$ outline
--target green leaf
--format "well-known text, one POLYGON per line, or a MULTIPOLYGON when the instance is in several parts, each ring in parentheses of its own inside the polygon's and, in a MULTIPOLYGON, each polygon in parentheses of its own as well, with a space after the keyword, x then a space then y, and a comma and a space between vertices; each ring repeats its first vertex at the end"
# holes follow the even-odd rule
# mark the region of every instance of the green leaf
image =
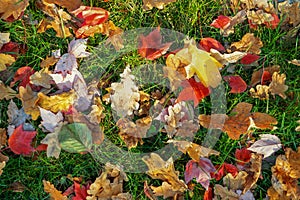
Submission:
POLYGON ((63 126, 58 136, 58 139, 60 143, 62 149, 72 153, 78 153, 90 150, 92 145, 92 134, 90 130, 85 123, 73 123, 72 124, 68 124, 63 126))

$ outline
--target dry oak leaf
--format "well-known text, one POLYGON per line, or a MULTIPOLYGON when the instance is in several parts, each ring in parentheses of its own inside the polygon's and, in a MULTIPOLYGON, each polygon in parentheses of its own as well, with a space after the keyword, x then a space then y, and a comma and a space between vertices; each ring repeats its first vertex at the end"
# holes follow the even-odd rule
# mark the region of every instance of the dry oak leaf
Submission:
POLYGON ((263 155, 257 154, 252 153, 251 156, 250 162, 250 166, 249 168, 245 170, 248 174, 246 178, 245 184, 244 185, 243 194, 244 194, 254 186, 258 180, 258 179, 261 175, 262 156, 263 155))
POLYGON ((239 50, 240 51, 247 52, 255 54, 260 54, 261 50, 259 49, 263 47, 263 44, 261 40, 257 37, 255 37, 253 33, 246 33, 239 42, 235 42, 231 44, 230 49, 230 51, 235 51, 239 50))
POLYGON ((223 65, 227 65, 231 63, 235 63, 237 62, 245 56, 247 55, 247 53, 238 51, 235 51, 232 53, 227 54, 227 53, 222 54, 218 51, 214 49, 210 49, 210 52, 211 56, 215 58, 219 62, 223 65))
POLYGON ((247 149, 260 154, 263 154, 265 159, 266 158, 269 157, 271 154, 281 149, 282 145, 280 140, 277 136, 269 134, 261 134, 260 136, 260 140, 257 141, 248 148, 247 149))
POLYGON ((155 153, 151 153, 150 156, 144 156, 142 159, 147 165, 149 169, 146 173, 152 178, 154 179, 158 179, 162 180, 166 182, 172 186, 173 191, 184 192, 187 188, 186 184, 181 180, 179 180, 179 172, 174 170, 175 169, 172 157, 171 157, 166 161, 163 160, 159 155, 155 153))
POLYGON ((200 161, 200 158, 203 157, 209 157, 210 155, 214 155, 218 156, 220 154, 219 152, 214 150, 197 144, 192 142, 181 140, 169 140, 168 143, 171 143, 178 148, 178 150, 184 153, 184 154, 188 153, 188 154, 192 159, 196 161, 200 161))
POLYGON ((38 94, 38 99, 39 97, 38 104, 39 106, 45 109, 53 112, 56 113, 60 111, 67 111, 74 102, 76 95, 73 89, 68 92, 66 92, 59 94, 51 96, 47 96, 44 94, 40 92, 38 94))
POLYGON ((50 68, 48 67, 55 65, 58 61, 60 59, 54 56, 52 56, 48 57, 47 55, 47 58, 41 61, 40 66, 43 68, 50 68))
POLYGON ((272 76, 272 81, 269 86, 269 90, 272 95, 275 96, 275 93, 284 99, 286 99, 286 96, 284 92, 288 90, 288 86, 286 84, 285 86, 286 75, 284 74, 279 74, 276 72, 274 72, 272 76))
POLYGON ((17 95, 15 90, 14 90, 8 86, 4 86, 6 85, 0 80, 0 100, 6 99, 7 100, 14 98, 17 95))
POLYGON ((256 90, 253 88, 252 88, 249 90, 250 94, 251 97, 255 98, 259 98, 261 100, 268 100, 269 98, 269 86, 265 85, 256 85, 256 90))
POLYGON ((292 64, 294 65, 299 66, 300 66, 300 60, 294 59, 290 61, 287 62, 292 64))
POLYGON ((184 193, 182 191, 178 191, 174 190, 172 185, 171 185, 167 182, 163 182, 161 186, 157 187, 153 186, 150 186, 155 196, 163 196, 164 200, 165 199, 172 197, 173 197, 174 200, 182 200, 184 199, 183 196, 184 193))
POLYGON ((170 3, 176 2, 176 0, 143 0, 144 6, 143 4, 143 9, 146 10, 150 10, 154 7, 158 8, 159 9, 163 9, 165 5, 169 4, 170 3))
POLYGON ((14 63, 15 62, 15 58, 13 56, 6 54, 0 53, 0 71, 2 71, 6 70, 6 67, 14 63))
POLYGON ((61 191, 57 190, 54 185, 49 182, 50 181, 43 180, 44 190, 46 192, 50 194, 50 199, 53 200, 66 200, 68 199, 67 196, 64 196, 61 191))
POLYGON ((235 140, 239 139, 240 135, 243 134, 248 133, 252 127, 263 129, 274 129, 273 124, 277 124, 277 120, 269 115, 264 113, 255 112, 251 114, 252 104, 242 102, 237 104, 231 112, 229 116, 223 114, 205 115, 199 115, 198 119, 199 119, 200 123, 203 127, 208 128, 219 129, 227 133, 230 138, 235 140))
POLYGON ((121 79, 121 83, 112 83, 111 85, 112 93, 110 97, 111 101, 111 105, 112 109, 116 111, 119 117, 123 117, 132 115, 134 110, 138 110, 139 106, 140 94, 138 88, 134 82, 135 76, 131 74, 131 70, 130 69, 128 65, 120 75, 121 79))
POLYGON ((116 166, 109 163, 106 163, 105 167, 105 171, 103 171, 99 177, 91 184, 89 189, 87 191, 88 195, 86 199, 89 200, 94 200, 101 199, 105 200, 116 199, 120 199, 127 200, 132 199, 131 195, 127 193, 123 193, 123 183, 124 181, 128 181, 128 179, 126 175, 119 166, 116 166), (122 196, 126 198, 121 198, 122 196))
POLYGON ((274 20, 274 18, 271 13, 267 13, 262 10, 258 10, 256 11, 252 10, 248 10, 247 12, 247 16, 248 20, 251 20, 251 24, 252 26, 264 24, 269 23, 274 20))
POLYGON ((32 119, 35 120, 39 117, 40 113, 38 106, 39 98, 39 97, 35 91, 34 93, 29 85, 26 85, 26 89, 22 86, 19 87, 19 98, 21 99, 24 110, 26 114, 31 115, 32 119))
POLYGON ((27 0, 21 0, 23 1, 15 0, 0 0, 0 6, 1 4, 0 11, 0 18, 6 21, 11 22, 16 20, 20 18, 23 14, 26 8, 29 4, 29 1, 27 0))
POLYGON ((139 142, 142 146, 143 142, 142 138, 144 138, 146 136, 147 132, 151 125, 152 119, 150 116, 136 120, 136 122, 135 123, 130 120, 126 118, 122 118, 118 120, 116 124, 119 128, 120 130, 119 134, 122 139, 125 143, 128 148, 128 149, 135 148, 138 144, 139 142))

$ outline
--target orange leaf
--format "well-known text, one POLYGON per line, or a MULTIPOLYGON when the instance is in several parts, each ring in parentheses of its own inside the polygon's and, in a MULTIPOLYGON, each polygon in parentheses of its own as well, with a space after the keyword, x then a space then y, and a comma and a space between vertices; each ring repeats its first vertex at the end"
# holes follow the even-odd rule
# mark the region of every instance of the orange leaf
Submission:
POLYGON ((214 39, 209 37, 205 38, 202 38, 200 42, 200 44, 204 49, 205 51, 210 52, 211 47, 212 48, 218 50, 220 52, 224 52, 225 50, 224 46, 221 43, 214 39))
POLYGON ((230 18, 226 16, 221 15, 216 18, 218 19, 216 19, 209 25, 214 27, 217 28, 224 29, 227 24, 228 26, 228 22, 229 24, 231 20, 230 18))
POLYGON ((240 93, 244 92, 247 88, 247 85, 245 81, 239 76, 227 76, 223 77, 224 80, 229 83, 229 84, 231 88, 230 94, 231 93, 240 93))

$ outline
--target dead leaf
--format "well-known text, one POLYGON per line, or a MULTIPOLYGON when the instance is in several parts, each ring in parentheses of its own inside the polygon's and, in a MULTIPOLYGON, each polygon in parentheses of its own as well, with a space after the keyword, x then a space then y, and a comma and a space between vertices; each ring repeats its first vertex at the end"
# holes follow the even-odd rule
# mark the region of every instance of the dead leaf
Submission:
POLYGON ((292 64, 294 65, 299 66, 300 66, 300 60, 294 59, 290 61, 287 62, 292 64))
POLYGON ((129 66, 127 66, 122 74, 120 74, 121 79, 121 83, 112 83, 111 86, 112 91, 113 91, 110 97, 112 103, 111 105, 112 109, 116 111, 119 117, 123 117, 132 115, 134 110, 138 110, 139 106, 140 94, 138 88, 135 83, 134 80, 135 78, 131 73, 129 66))
POLYGON ((255 98, 259 98, 261 100, 268 100, 269 98, 269 86, 265 85, 256 85, 256 92, 254 88, 252 88, 249 90, 251 97, 255 98))
POLYGON ((223 65, 227 65, 231 63, 235 63, 237 62, 245 56, 247 55, 247 53, 238 51, 234 51, 233 53, 228 54, 226 53, 222 54, 218 51, 214 49, 211 49, 210 52, 212 57, 213 57, 217 60, 223 65))
POLYGON ((35 85, 37 86, 41 86, 45 88, 50 89, 51 87, 51 81, 53 80, 51 76, 50 76, 47 68, 45 68, 41 70, 36 72, 32 75, 30 77, 30 83, 35 85))
POLYGON ((280 140, 277 136, 269 134, 261 134, 260 137, 261 139, 257 141, 248 148, 247 149, 257 153, 262 154, 264 155, 264 159, 268 157, 273 153, 281 149, 282 145, 280 140))
POLYGON ((6 163, 7 162, 3 161, 0 163, 0 177, 2 175, 4 167, 5 167, 6 163))
POLYGON ((6 70, 6 67, 14 63, 15 62, 15 58, 12 56, 8 54, 6 54, 0 53, 0 71, 2 71, 6 70))
POLYGON ((286 26, 290 26, 295 27, 300 24, 300 13, 299 2, 294 1, 296 2, 291 3, 293 4, 288 3, 282 6, 279 6, 279 10, 281 11, 281 18, 284 19, 281 26, 283 27, 286 26))
POLYGON ((150 186, 153 191, 154 195, 157 196, 163 196, 164 200, 165 199, 172 197, 174 198, 172 199, 182 199, 183 197, 183 192, 174 190, 172 185, 171 185, 167 182, 163 182, 161 186, 157 187, 153 186, 150 186))
POLYGON ((55 65, 59 59, 59 58, 54 57, 56 56, 51 56, 49 57, 45 58, 47 59, 42 60, 40 66, 43 68, 49 68, 51 66, 55 65))
POLYGON ((262 155, 252 153, 251 156, 250 162, 250 166, 246 171, 248 174, 246 178, 246 181, 244 185, 243 194, 244 194, 254 186, 258 180, 258 179, 261 175, 262 156, 262 155))
POLYGON ((247 16, 248 20, 251 20, 251 22, 255 27, 255 25, 259 25, 269 23, 274 20, 274 18, 271 13, 268 13, 262 10, 258 10, 256 11, 252 10, 248 10, 247 12, 247 16))
POLYGON ((286 75, 284 74, 279 74, 276 72, 274 72, 272 76, 272 81, 270 85, 269 86, 269 90, 272 95, 275 96, 275 93, 284 99, 286 99, 286 96, 284 92, 288 90, 288 86, 286 84, 285 86, 286 75))
POLYGON ((29 4, 29 1, 27 0, 21 0, 23 1, 15 0, 1 0, 0 3, 1 6, 0 11, 0 15, 3 20, 11 22, 16 20, 20 18, 23 14, 26 8, 29 4))
POLYGON ((80 7, 81 3, 81 0, 73 0, 69 1, 59 0, 43 0, 47 3, 52 4, 56 4, 64 8, 67 8, 68 11, 72 11, 80 7))
POLYGON ((1 49, 3 45, 9 42, 10 42, 10 37, 9 39, 10 33, 1 33, 0 31, 0 49, 1 49))
POLYGON ((54 157, 58 159, 61 151, 61 147, 58 139, 58 135, 60 131, 62 126, 63 126, 63 123, 62 123, 58 125, 59 126, 55 128, 54 132, 50 133, 47 134, 45 138, 41 141, 42 144, 46 144, 47 146, 47 147, 46 154, 47 152, 47 157, 54 157))
POLYGON ((10 103, 9 103, 7 112, 8 118, 7 122, 8 122, 10 126, 17 127, 26 122, 26 120, 30 119, 30 116, 25 113, 23 108, 19 109, 18 108, 16 104, 11 100, 10 99, 10 103))
POLYGON ((136 120, 136 122, 135 123, 130 120, 126 118, 122 118, 118 120, 116 124, 119 128, 120 130, 119 134, 122 139, 125 143, 128 148, 128 149, 135 148, 138 144, 139 142, 142 146, 143 142, 142 138, 145 138, 148 130, 150 128, 152 120, 152 118, 148 116, 148 117, 143 118, 136 120))
POLYGON ((229 173, 223 178, 223 182, 224 186, 225 186, 231 190, 236 191, 236 190, 240 190, 244 189, 244 185, 246 182, 246 178, 248 175, 248 173, 244 171, 240 171, 235 177, 230 173, 229 173))
POLYGON ((50 194, 50 199, 55 200, 66 200, 68 199, 67 196, 62 195, 62 192, 57 190, 54 186, 54 185, 49 182, 50 181, 43 180, 44 190, 46 192, 50 194))
POLYGON ((17 93, 16 95, 16 91, 15 91, 11 88, 9 86, 5 86, 5 85, 0 79, 0 100, 6 99, 7 100, 11 99, 15 97, 16 97, 17 93))
POLYGON ((158 8, 159 9, 163 9, 164 7, 165 6, 170 3, 175 2, 177 1, 175 0, 143 0, 144 6, 143 4, 143 9, 146 10, 150 10, 154 7, 158 8))
POLYGON ((263 47, 263 44, 261 40, 257 37, 255 37, 253 33, 246 33, 239 42, 235 42, 231 44, 230 49, 230 51, 240 51, 247 52, 255 54, 260 54, 261 50, 259 49, 263 47))
POLYGON ((218 195, 222 200, 239 200, 239 195, 237 194, 233 191, 231 190, 226 189, 228 188, 221 186, 223 185, 216 184, 214 188, 214 193, 216 197, 216 200, 218 195))
POLYGON ((91 106, 91 110, 92 109, 88 115, 87 116, 90 120, 91 122, 95 124, 99 124, 101 121, 105 116, 106 115, 102 112, 104 112, 105 108, 104 108, 102 103, 100 97, 96 97, 95 99, 94 97, 94 105, 91 106))
POLYGON ((22 86, 19 87, 19 95, 22 102, 23 107, 26 114, 31 115, 32 119, 35 120, 39 117, 40 113, 38 106, 39 97, 35 91, 34 93, 29 85, 26 85, 26 89, 22 86))
POLYGON ((278 65, 274 65, 269 67, 259 69, 259 70, 254 72, 252 75, 251 81, 250 85, 253 87, 259 83, 262 84, 267 84, 264 82, 266 81, 262 79, 264 78, 263 76, 265 72, 268 72, 272 78, 273 73, 275 72, 279 72, 280 70, 280 66, 278 65))
POLYGON ((186 74, 184 75, 179 72, 171 67, 168 67, 168 62, 170 62, 172 55, 169 55, 167 58, 166 62, 167 66, 165 67, 163 67, 164 75, 166 78, 167 76, 170 82, 170 86, 172 91, 174 91, 178 89, 181 86, 182 82, 182 81, 186 80, 185 75, 186 77, 186 74))
MULTIPOLYGON (((3 146, 7 146, 7 136, 6 129, 2 128, 0 128, 0 148, 5 147, 3 146)), ((0 161, 2 162, 1 158, 0 161)))

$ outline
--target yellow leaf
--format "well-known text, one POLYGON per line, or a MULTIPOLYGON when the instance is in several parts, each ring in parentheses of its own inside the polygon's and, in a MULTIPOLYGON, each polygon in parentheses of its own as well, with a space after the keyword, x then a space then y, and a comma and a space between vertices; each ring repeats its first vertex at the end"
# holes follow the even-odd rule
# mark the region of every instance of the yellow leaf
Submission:
POLYGON ((14 20, 18 19, 22 14, 26 8, 29 4, 28 0, 0 0, 0 2, 1 8, 0 6, 1 19, 6 20, 10 17, 12 16, 14 20))
POLYGON ((0 57, 0 71, 6 70, 6 66, 9 65, 13 64, 15 62, 15 58, 10 55, 6 54, 2 54, 1 52, 0 57))
POLYGON ((19 98, 21 99, 22 103, 25 113, 31 115, 33 120, 36 120, 40 114, 39 108, 37 106, 38 100, 39 102, 39 98, 36 93, 37 92, 33 92, 30 86, 28 84, 25 89, 23 86, 19 87, 19 98))
POLYGON ((43 180, 44 190, 46 192, 50 194, 50 199, 55 200, 67 200, 68 198, 60 193, 62 193, 62 192, 56 189, 53 184, 52 184, 48 181, 43 180))
POLYGON ((4 85, 4 84, 1 80, 0 82, 0 100, 4 99, 8 100, 14 98, 16 95, 16 91, 15 91, 9 87, 4 85))
POLYGON ((43 109, 49 110, 55 113, 56 113, 59 111, 61 111, 68 110, 71 105, 73 105, 76 95, 74 91, 72 90, 68 92, 67 92, 52 96, 49 97, 42 93, 38 93, 39 101, 38 103, 40 107, 45 108, 43 109))

